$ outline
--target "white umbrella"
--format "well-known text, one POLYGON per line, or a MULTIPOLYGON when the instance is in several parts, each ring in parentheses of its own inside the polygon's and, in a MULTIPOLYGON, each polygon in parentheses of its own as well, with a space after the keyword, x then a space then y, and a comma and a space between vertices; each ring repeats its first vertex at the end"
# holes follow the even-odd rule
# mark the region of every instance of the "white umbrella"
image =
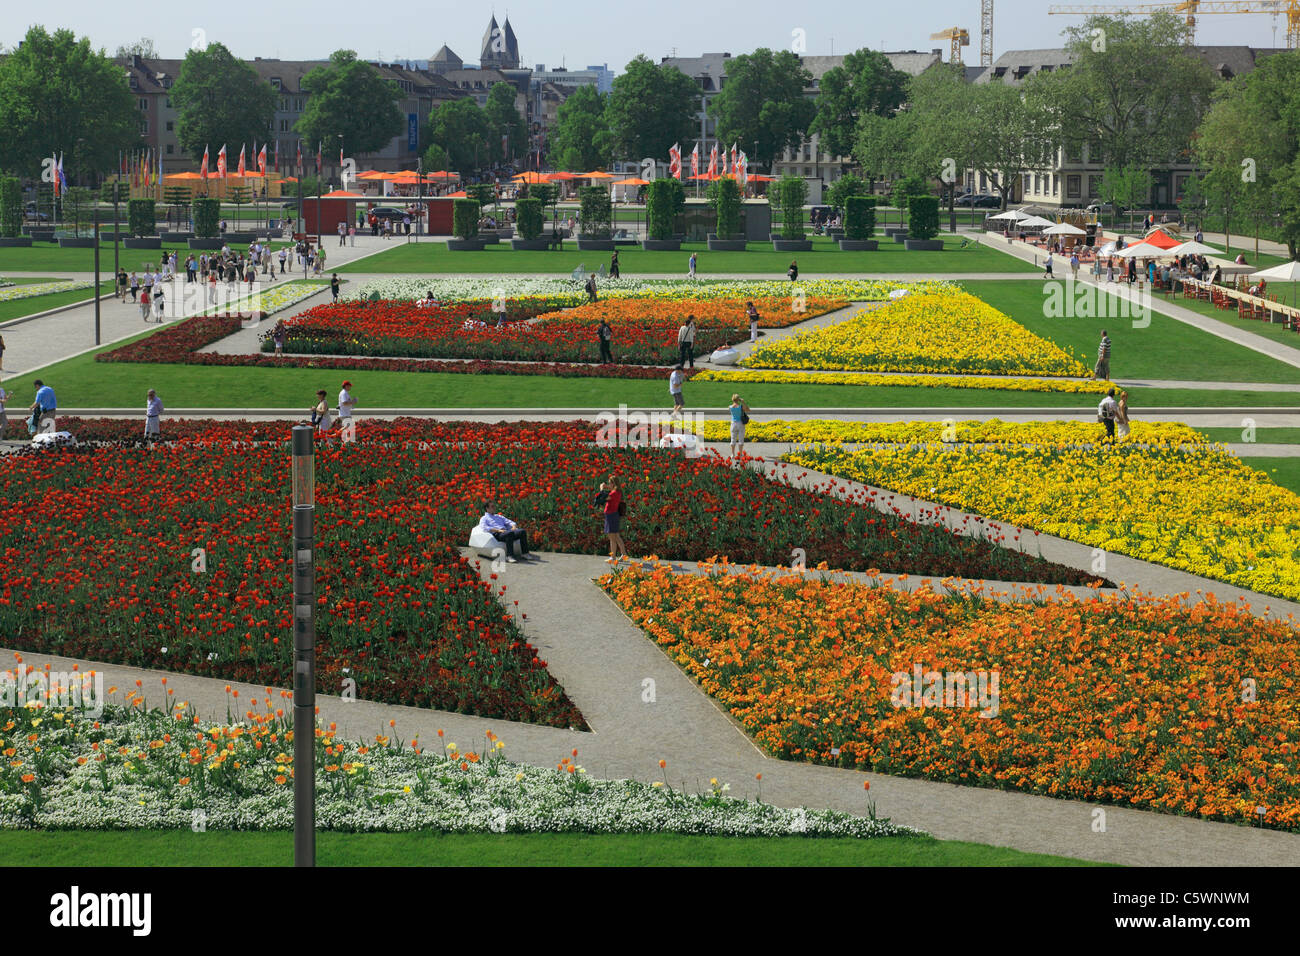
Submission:
POLYGON ((1018 221, 1030 218, 1028 215, 1018 210, 1008 210, 999 214, 986 217, 990 220, 999 220, 1006 219, 1018 221))
MULTIPOLYGON (((1291 261, 1270 268, 1252 273, 1251 278, 1291 282, 1296 283, 1300 282, 1300 262, 1291 261)), ((1293 306, 1296 301, 1296 292, 1297 286, 1293 285, 1293 306)))
POLYGON ((1190 255, 1203 255, 1208 256, 1221 254, 1222 250, 1192 240, 1181 244, 1168 250, 1170 254, 1175 256, 1190 255))
POLYGON ((1019 221, 1019 226, 1030 228, 1036 228, 1045 226, 1049 227, 1053 225, 1052 221, 1039 216, 1031 216, 1019 221))
POLYGON ((1207 263, 1213 268, 1219 268, 1223 274, 1228 274, 1233 275, 1254 272, 1254 267, 1246 264, 1239 264, 1231 260, 1220 258, 1214 256, 1206 255, 1207 263))
POLYGON ((1061 223, 1044 230, 1042 235, 1055 235, 1078 236, 1086 235, 1086 230, 1080 228, 1068 223, 1061 223))
POLYGON ((1119 258, 1165 258, 1169 256, 1169 251, 1146 243, 1139 243, 1127 247, 1114 253, 1119 258))

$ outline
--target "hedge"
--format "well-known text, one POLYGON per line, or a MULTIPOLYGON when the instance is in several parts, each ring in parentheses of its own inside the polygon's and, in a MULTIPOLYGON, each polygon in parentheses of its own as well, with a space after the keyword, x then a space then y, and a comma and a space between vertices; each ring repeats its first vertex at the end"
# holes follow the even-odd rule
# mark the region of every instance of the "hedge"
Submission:
POLYGON ((777 197, 777 204, 781 211, 782 219, 782 238, 792 240, 804 239, 804 205, 807 193, 807 183, 800 177, 786 175, 776 183, 777 197))
POLYGON ((939 234, 939 198, 931 195, 911 195, 908 200, 908 238, 919 240, 931 240, 939 234))
POLYGON ((481 203, 475 199, 455 199, 453 209, 453 231, 455 236, 460 239, 470 239, 476 237, 478 233, 478 222, 480 217, 481 203))
POLYGON ((216 238, 218 234, 220 215, 220 200, 213 198, 195 198, 193 202, 195 234, 197 238, 216 238))
POLYGON ((852 195, 845 199, 846 218, 845 223, 845 238, 852 240, 869 240, 873 238, 876 223, 875 208, 878 203, 878 197, 871 195, 852 195))
POLYGON ((717 237, 724 240, 738 238, 741 232, 740 207, 740 196, 737 182, 733 179, 726 178, 716 181, 713 185, 712 199, 716 214, 717 237))
POLYGON ((612 214, 610 196, 605 187, 598 186, 580 188, 580 238, 607 239, 612 236, 612 214))
POLYGON ((685 198, 681 182, 674 178, 660 178, 651 182, 647 189, 647 220, 650 240, 669 240, 673 237, 676 218, 684 204, 685 198))
POLYGON ((20 182, 17 177, 5 176, 0 178, 0 235, 10 238, 19 236, 23 219, 23 207, 20 182))
POLYGON ((131 199, 128 203, 128 229, 133 236, 140 237, 152 236, 156 234, 156 223, 155 200, 151 199, 131 199))
POLYGON ((526 240, 532 240, 537 238, 541 235, 543 223, 542 201, 535 198, 525 198, 516 200, 516 224, 521 237, 526 240))

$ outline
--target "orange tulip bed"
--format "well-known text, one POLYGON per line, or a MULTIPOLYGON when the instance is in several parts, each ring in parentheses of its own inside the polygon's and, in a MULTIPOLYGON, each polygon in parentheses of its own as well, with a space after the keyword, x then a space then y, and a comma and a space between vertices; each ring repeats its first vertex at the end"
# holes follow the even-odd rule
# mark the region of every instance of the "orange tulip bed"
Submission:
POLYGON ((1293 622, 1264 621, 1211 598, 1188 608, 1171 599, 1107 595, 1083 600, 1037 588, 1011 604, 969 591, 951 597, 931 590, 831 583, 795 574, 677 574, 662 565, 652 571, 630 570, 602 579, 607 591, 633 620, 737 719, 764 750, 784 758, 1236 822, 1255 822, 1259 806, 1269 827, 1300 830, 1300 729, 1295 702, 1300 692, 1300 636, 1293 622))

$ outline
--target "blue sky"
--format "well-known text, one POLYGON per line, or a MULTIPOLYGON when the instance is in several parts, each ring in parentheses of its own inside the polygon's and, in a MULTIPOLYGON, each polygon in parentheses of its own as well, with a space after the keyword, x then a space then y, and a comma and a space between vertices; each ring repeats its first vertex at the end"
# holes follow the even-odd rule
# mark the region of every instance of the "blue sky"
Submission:
MULTIPOLYGON (((490 15, 510 16, 526 66, 541 63, 577 67, 606 62, 617 71, 638 52, 657 60, 674 52, 683 56, 715 51, 746 52, 760 46, 790 47, 795 30, 804 30, 808 54, 841 53, 864 46, 890 50, 926 50, 943 44, 929 39, 930 34, 956 25, 971 31, 973 46, 965 50, 965 63, 978 64, 979 0, 914 0, 901 6, 876 0, 817 0, 798 4, 773 0, 748 0, 742 5, 664 0, 564 0, 516 0, 508 6, 477 3, 410 5, 410 16, 396 13, 407 4, 376 4, 377 16, 366 16, 367 6, 340 0, 242 5, 141 2, 125 5, 86 0, 65 0, 24 20, 29 6, 11 10, 0 27, 0 43, 12 48, 31 24, 71 28, 112 52, 118 45, 149 35, 162 56, 180 57, 201 29, 209 42, 222 41, 238 55, 302 59, 327 56, 334 48, 354 48, 364 59, 426 59, 445 42, 469 64, 476 64, 483 33, 490 15)), ((1060 45, 1060 31, 1081 18, 1046 15, 1049 3, 1038 0, 995 0, 994 55, 1012 49, 1060 45)), ((1269 46, 1285 41, 1285 23, 1268 15, 1201 17, 1197 43, 1269 46)))

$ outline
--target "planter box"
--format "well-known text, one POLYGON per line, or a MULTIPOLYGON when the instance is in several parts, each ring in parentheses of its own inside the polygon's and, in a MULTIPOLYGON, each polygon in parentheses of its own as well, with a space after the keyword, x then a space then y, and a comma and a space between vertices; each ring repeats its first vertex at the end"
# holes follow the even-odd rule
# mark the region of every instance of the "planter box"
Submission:
POLYGON ((746 251, 746 245, 747 241, 743 239, 723 239, 711 238, 707 240, 707 247, 709 251, 746 251))
POLYGON ((187 240, 188 248, 194 250, 220 250, 224 244, 222 238, 191 238, 187 240))
POLYGON ((942 239, 923 240, 907 239, 904 243, 906 251, 942 251, 944 248, 944 243, 942 239))
POLYGON ((845 230, 839 227, 829 228, 826 233, 829 238, 837 241, 844 238, 845 230))
POLYGON ((887 226, 883 228, 884 235, 888 238, 892 239, 898 234, 905 234, 909 231, 906 227, 896 226, 887 226))
POLYGON ((33 239, 29 236, 21 237, 0 237, 0 248, 21 247, 31 247, 33 239))
POLYGON ((838 244, 841 251, 878 251, 878 240, 861 240, 839 239, 838 244))
POLYGON ((59 246, 62 248, 94 248, 95 242, 94 237, 63 237, 58 239, 59 246))
POLYGON ((50 242, 55 241, 54 228, 48 228, 46 229, 34 228, 28 231, 30 238, 36 241, 43 241, 50 242))
MULTIPOLYGON (((227 232, 223 234, 222 238, 229 242, 236 242, 249 243, 258 239, 262 234, 258 232, 227 232)), ((326 238, 323 235, 322 239, 326 238)))
POLYGON ((529 239, 515 238, 510 240, 512 250, 529 251, 545 251, 553 247, 555 241, 541 237, 533 239, 529 239))
POLYGON ((161 240, 168 242, 183 242, 194 237, 193 231, 165 231, 160 233, 161 240))
POLYGON ((129 238, 123 240, 123 247, 130 249, 162 249, 162 238, 160 237, 151 237, 129 238))
POLYGON ((498 244, 501 237, 494 232, 488 231, 480 232, 477 239, 486 245, 487 244, 498 244))
POLYGON ((641 241, 641 246, 644 251, 680 251, 681 240, 675 239, 646 239, 641 241))
POLYGON ((469 239, 450 239, 446 240, 446 244, 449 251, 483 251, 485 244, 485 240, 480 237, 469 239))
POLYGON ((774 251, 783 252, 804 252, 811 251, 812 247, 812 240, 794 240, 776 239, 772 242, 774 251))
POLYGON ((615 242, 612 238, 608 239, 587 239, 579 238, 577 241, 577 247, 579 251, 613 251, 616 247, 615 242))
POLYGON ((903 244, 908 241, 908 234, 905 230, 900 232, 895 232, 892 237, 894 242, 898 244, 903 244))

